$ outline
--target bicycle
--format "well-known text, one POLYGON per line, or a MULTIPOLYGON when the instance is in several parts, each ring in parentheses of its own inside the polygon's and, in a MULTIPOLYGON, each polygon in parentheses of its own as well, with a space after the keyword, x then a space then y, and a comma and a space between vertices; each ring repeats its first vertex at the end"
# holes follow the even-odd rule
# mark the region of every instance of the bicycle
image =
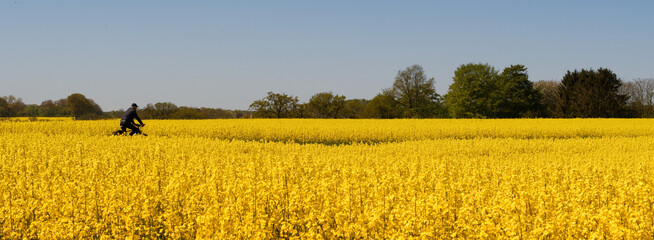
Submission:
POLYGON ((135 130, 129 131, 127 130, 123 131, 122 128, 118 130, 117 130, 112 133, 114 136, 123 135, 129 132, 130 133, 129 135, 131 136, 137 134, 138 134, 145 136, 149 136, 140 130, 140 128, 146 125, 144 124, 133 124, 136 128, 135 130), (137 132, 134 132, 135 131, 137 132))

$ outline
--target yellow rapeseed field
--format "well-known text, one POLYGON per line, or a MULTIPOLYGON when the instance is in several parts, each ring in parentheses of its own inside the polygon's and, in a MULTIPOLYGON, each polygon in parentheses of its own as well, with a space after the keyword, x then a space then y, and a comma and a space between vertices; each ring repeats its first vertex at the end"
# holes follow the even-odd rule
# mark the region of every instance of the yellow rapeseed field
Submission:
POLYGON ((270 120, 245 119, 235 120, 145 120, 147 137, 110 136, 118 127, 118 120, 84 121, 0 121, 0 239, 110 239, 142 239, 161 238, 184 239, 257 239, 280 238, 315 239, 351 238, 498 239, 653 239, 654 233, 654 120, 590 119, 454 120, 270 120))

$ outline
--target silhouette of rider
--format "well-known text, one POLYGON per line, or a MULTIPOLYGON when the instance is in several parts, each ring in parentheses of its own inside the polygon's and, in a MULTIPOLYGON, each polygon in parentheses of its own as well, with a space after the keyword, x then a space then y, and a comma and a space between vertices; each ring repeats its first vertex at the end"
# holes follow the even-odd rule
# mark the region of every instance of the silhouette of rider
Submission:
POLYGON ((136 134, 141 134, 141 133, 138 127, 136 127, 134 120, 135 118, 141 125, 141 126, 145 125, 142 121, 137 114, 136 110, 139 106, 135 103, 132 103, 131 107, 127 110, 121 119, 120 126, 122 131, 125 132, 128 127, 131 131, 130 136, 136 134))

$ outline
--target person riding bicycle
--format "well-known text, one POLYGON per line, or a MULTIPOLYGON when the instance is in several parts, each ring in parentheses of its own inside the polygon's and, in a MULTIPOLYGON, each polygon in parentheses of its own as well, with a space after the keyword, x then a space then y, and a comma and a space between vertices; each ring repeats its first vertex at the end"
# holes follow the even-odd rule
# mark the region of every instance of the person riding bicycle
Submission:
POLYGON ((132 103, 131 107, 127 110, 121 119, 120 124, 120 125, 122 132, 125 132, 127 128, 131 129, 131 131, 130 135, 139 134, 141 134, 139 128, 135 126, 135 124, 134 119, 138 120, 142 127, 144 124, 137 114, 136 110, 139 106, 135 103, 132 103))

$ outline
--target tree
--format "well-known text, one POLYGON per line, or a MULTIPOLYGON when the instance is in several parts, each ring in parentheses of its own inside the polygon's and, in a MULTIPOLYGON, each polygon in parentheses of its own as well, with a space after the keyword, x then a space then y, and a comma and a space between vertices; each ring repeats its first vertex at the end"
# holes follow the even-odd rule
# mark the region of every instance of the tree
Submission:
POLYGON ((647 79, 637 79, 634 81, 638 87, 642 95, 641 100, 643 106, 648 107, 650 108, 648 112, 647 112, 649 117, 650 116, 654 114, 651 110, 652 106, 654 106, 654 79, 651 78, 647 79))
POLYGON ((251 115, 252 114, 247 111, 235 110, 233 110, 232 115, 233 118, 249 118, 251 115))
MULTIPOLYGON (((27 105, 23 103, 21 98, 18 98, 12 95, 8 95, 10 96, 6 96, 2 97, 6 105, 6 109, 3 111, 7 111, 6 113, 7 117, 15 117, 19 116, 19 113, 22 112, 27 105)), ((0 105, 1 108, 3 106, 1 105, 0 105)))
POLYGON ((344 108, 346 103, 345 100, 345 96, 340 95, 336 95, 331 92, 325 92, 321 93, 318 93, 312 96, 310 100, 307 104, 307 107, 312 114, 316 117, 321 118, 338 118, 340 114, 344 108))
POLYGON ((605 118, 618 117, 626 117, 629 113, 627 107, 628 96, 619 92, 622 85, 622 80, 617 77, 610 69, 601 68, 596 71, 592 70, 570 71, 564 76, 558 89, 558 100, 556 106, 558 114, 563 117, 571 117, 590 118, 601 117, 605 118))
POLYGON ((523 65, 514 65, 505 68, 501 75, 497 78, 497 89, 491 96, 493 103, 494 101, 491 117, 502 118, 510 118, 535 117, 539 115, 541 107, 540 103, 542 96, 538 91, 534 89, 532 82, 528 80, 527 68, 523 65))
POLYGON ((175 119, 206 119, 206 116, 200 109, 187 107, 179 107, 170 117, 170 118, 175 119))
POLYGON ((66 109, 77 119, 87 119, 96 118, 102 115, 102 111, 100 107, 92 100, 87 98, 83 95, 78 93, 74 93, 67 97, 66 102, 66 109))
POLYGON ((495 68, 487 64, 473 64, 472 63, 462 65, 456 70, 453 79, 453 84, 450 85, 449 90, 445 98, 445 103, 449 110, 451 116, 455 118, 485 118, 493 116, 493 109, 492 93, 497 88, 496 83, 498 77, 498 73, 495 68))
POLYGON ((172 118, 171 116, 178 110, 178 106, 173 103, 169 102, 158 102, 154 104, 149 103, 146 106, 142 111, 141 114, 143 118, 164 119, 168 119, 172 118))
POLYGON ((390 90, 386 90, 373 98, 365 107, 362 114, 362 118, 374 118, 389 119, 398 118, 402 116, 402 112, 397 106, 397 102, 394 98, 394 94, 390 90))
MULTIPOLYGON (((188 107, 184 106, 179 107, 173 103, 169 102, 159 102, 154 104, 149 103, 139 114, 141 118, 164 119, 206 119, 229 118, 233 118, 233 112, 218 108, 218 109, 201 107, 201 108, 188 107)), ((112 115, 116 115, 113 112, 112 115)))
POLYGON ((254 101, 250 106, 250 109, 254 110, 254 116, 264 118, 286 118, 294 116, 298 110, 298 98, 283 94, 268 92, 266 97, 262 99, 254 101))
POLYGON ((61 117, 69 115, 66 111, 66 99, 61 99, 56 101, 50 100, 43 101, 39 107, 39 111, 41 116, 48 117, 61 117))
MULTIPOLYGON (((109 118, 121 118, 125 112, 125 110, 123 109, 118 109, 120 110, 116 110, 108 112, 106 115, 109 118)), ((140 118, 144 119, 147 117, 142 116, 143 111, 140 112, 142 113, 139 113, 140 118)))
POLYGON ((294 118, 306 118, 310 117, 310 114, 308 110, 307 104, 303 104, 297 103, 297 98, 295 98, 296 103, 292 105, 291 112, 290 110, 290 115, 287 117, 294 118))
POLYGON ((10 110, 9 105, 5 99, 4 98, 0 98, 0 117, 9 117, 10 113, 10 110))
POLYGON ((145 119, 162 119, 162 118, 159 113, 156 109, 153 103, 148 103, 140 112, 139 114, 140 118, 145 119))
POLYGON ((343 110, 342 117, 354 119, 355 118, 364 118, 364 111, 369 101, 365 99, 349 99, 345 101, 345 106, 343 110))
POLYGON ((40 116, 40 110, 38 105, 34 104, 29 104, 31 105, 27 105, 19 114, 20 116, 31 117, 36 117, 40 116))
POLYGON ((155 109, 156 109, 159 114, 161 118, 165 119, 169 118, 172 114, 178 110, 178 106, 171 102, 159 102, 154 104, 155 109))
POLYGON ((654 79, 636 79, 630 82, 624 82, 619 92, 628 96, 629 96, 628 104, 633 111, 635 112, 636 116, 643 117, 654 117, 654 79))
POLYGON ((208 119, 223 119, 234 118, 234 113, 231 111, 226 110, 218 108, 209 108, 201 107, 200 110, 208 119))
POLYGON ((392 93, 393 97, 401 109, 403 117, 417 117, 422 118, 429 117, 433 117, 439 106, 439 95, 435 92, 434 83, 434 78, 427 78, 422 67, 419 65, 412 65, 404 70, 398 71, 394 82, 390 92, 392 93))
POLYGON ((541 112, 540 116, 545 117, 556 117, 556 102, 558 98, 558 89, 560 82, 552 80, 550 81, 541 80, 534 83, 534 88, 539 92, 542 97, 540 102, 541 108, 541 112))

